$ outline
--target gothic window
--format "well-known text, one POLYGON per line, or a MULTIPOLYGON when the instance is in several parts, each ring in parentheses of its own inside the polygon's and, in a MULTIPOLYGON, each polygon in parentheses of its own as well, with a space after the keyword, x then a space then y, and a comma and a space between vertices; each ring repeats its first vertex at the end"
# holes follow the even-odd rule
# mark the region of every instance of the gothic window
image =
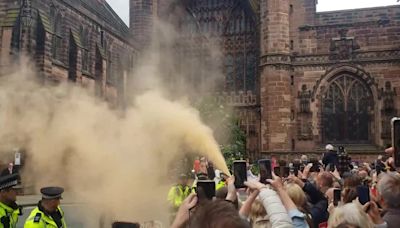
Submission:
POLYGON ((115 79, 114 71, 114 67, 112 52, 110 51, 108 52, 107 67, 107 82, 110 83, 114 83, 114 77, 115 79))
POLYGON ((56 18, 57 10, 55 6, 53 5, 51 5, 50 8, 50 18, 54 24, 54 19, 56 18))
POLYGON ((100 43, 102 48, 105 48, 106 46, 105 32, 106 31, 102 30, 100 32, 100 43))
POLYGON ((231 54, 228 54, 226 57, 225 61, 226 81, 226 87, 228 91, 230 91, 234 89, 234 69, 233 58, 231 54))
POLYGON ((62 57, 62 42, 63 38, 62 29, 62 18, 61 14, 56 12, 54 8, 51 12, 51 15, 55 17, 53 19, 52 17, 53 25, 53 30, 54 32, 52 40, 52 57, 57 60, 61 61, 62 57))
POLYGON ((235 22, 235 33, 237 34, 241 32, 241 24, 242 20, 241 16, 238 16, 235 20, 236 24, 235 22))
POLYGON ((246 58, 246 83, 245 88, 246 86, 246 91, 255 91, 256 77, 257 61, 254 52, 248 52, 246 58))
POLYGON ((243 90, 243 86, 244 82, 243 83, 244 71, 244 57, 243 53, 240 52, 236 54, 235 61, 235 79, 236 89, 237 91, 242 90, 243 90))
POLYGON ((364 82, 349 74, 342 74, 330 82, 328 88, 323 96, 323 124, 324 140, 328 142, 366 143, 370 141, 369 132, 370 121, 369 116, 369 111, 373 102, 371 92, 364 82))
POLYGON ((115 83, 119 83, 118 84, 117 86, 121 86, 123 82, 122 83, 123 77, 123 67, 120 56, 118 55, 120 54, 117 54, 115 59, 116 59, 115 63, 116 61, 115 78, 115 83))
POLYGON ((311 95, 311 91, 307 89, 307 87, 304 83, 304 86, 303 84, 300 93, 299 91, 300 107, 300 113, 309 113, 310 111, 310 105, 311 95))
POLYGON ((390 140, 391 136, 391 124, 390 122, 392 117, 396 116, 397 111, 394 104, 394 98, 396 95, 396 91, 392 88, 391 84, 388 80, 385 84, 385 88, 381 88, 379 95, 380 97, 383 101, 382 113, 381 117, 382 127, 381 138, 383 139, 390 140))
POLYGON ((90 50, 89 43, 89 33, 88 29, 81 26, 80 31, 81 40, 82 46, 82 70, 86 72, 89 72, 89 48, 90 50))
POLYGON ((240 32, 245 32, 246 28, 246 19, 243 14, 241 18, 240 16, 240 32))

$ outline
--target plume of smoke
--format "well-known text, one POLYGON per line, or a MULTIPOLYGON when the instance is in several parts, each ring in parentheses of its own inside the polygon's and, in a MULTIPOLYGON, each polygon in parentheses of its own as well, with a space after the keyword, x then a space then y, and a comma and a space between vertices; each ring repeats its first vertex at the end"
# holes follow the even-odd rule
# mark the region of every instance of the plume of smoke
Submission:
MULTIPOLYGON (((169 29, 160 29, 162 42, 155 42, 150 50, 140 62, 136 69, 131 104, 122 116, 117 110, 111 110, 104 101, 93 96, 90 91, 66 83, 56 86, 45 86, 34 81, 35 73, 28 67, 17 72, 0 78, 0 139, 2 148, 24 147, 27 151, 27 161, 23 176, 24 182, 32 184, 37 188, 50 185, 62 185, 78 201, 86 203, 92 211, 97 208, 100 214, 103 208, 116 219, 143 221, 155 219, 165 220, 167 216, 166 194, 169 186, 168 168, 178 156, 188 152, 194 152, 205 155, 220 169, 229 173, 212 131, 202 123, 198 111, 190 106, 186 95, 191 89, 183 78, 190 69, 183 67, 176 69, 176 55, 170 47, 176 40, 176 34, 169 29), (176 83, 171 87, 170 80, 164 78, 173 75, 176 83)), ((215 68, 211 66, 209 70, 201 69, 201 74, 211 74, 220 75, 215 68)), ((98 227, 97 218, 87 218, 91 223, 84 227, 98 227)))

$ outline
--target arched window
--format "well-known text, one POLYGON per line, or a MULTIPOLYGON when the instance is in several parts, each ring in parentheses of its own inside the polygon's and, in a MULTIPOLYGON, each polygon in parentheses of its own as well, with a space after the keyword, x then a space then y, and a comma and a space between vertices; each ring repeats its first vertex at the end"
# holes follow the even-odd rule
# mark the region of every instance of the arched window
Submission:
POLYGON ((248 52, 246 58, 246 76, 245 85, 246 91, 254 91, 255 89, 256 80, 257 66, 257 60, 255 55, 254 52, 248 52))
POLYGON ((236 91, 243 90, 244 90, 244 80, 243 82, 244 74, 244 56, 242 52, 238 52, 235 57, 235 77, 236 91))
POLYGON ((52 42, 52 57, 57 60, 61 61, 62 59, 62 42, 63 38, 62 29, 62 17, 60 13, 56 13, 55 9, 52 9, 50 13, 55 18, 52 18, 53 24, 53 30, 54 32, 52 42))
POLYGON ((89 33, 88 29, 81 26, 80 29, 80 35, 82 46, 82 71, 87 72, 89 72, 89 52, 90 48, 89 43, 89 33))
POLYGON ((370 133, 370 123, 369 112, 373 103, 372 93, 365 83, 356 77, 350 74, 344 73, 335 78, 330 83, 322 98, 323 108, 323 135, 326 142, 359 143, 366 143, 370 141, 369 131, 370 133))
POLYGON ((107 80, 105 80, 109 83, 113 84, 115 82, 114 67, 114 61, 113 56, 111 51, 108 52, 107 65, 107 80))
POLYGON ((240 32, 245 32, 246 28, 246 16, 245 18, 244 13, 240 18, 240 23, 241 21, 240 28, 240 32))
POLYGON ((225 63, 226 79, 226 90, 229 91, 235 90, 234 89, 234 69, 233 58, 231 54, 228 54, 225 59, 225 63))

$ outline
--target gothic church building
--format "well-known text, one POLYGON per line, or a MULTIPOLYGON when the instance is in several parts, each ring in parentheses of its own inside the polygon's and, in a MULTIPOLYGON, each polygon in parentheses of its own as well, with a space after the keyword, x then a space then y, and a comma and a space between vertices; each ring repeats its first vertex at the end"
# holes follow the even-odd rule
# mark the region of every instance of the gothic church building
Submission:
POLYGON ((319 153, 325 144, 344 145, 354 158, 364 159, 377 153, 390 143, 390 118, 399 115, 400 101, 400 5, 393 6, 324 12, 316 12, 317 0, 130 0, 130 24, 129 29, 104 0, 1 0, 0 5, 0 69, 3 74, 6 66, 22 52, 26 52, 35 59, 36 66, 46 81, 70 81, 94 88, 97 94, 118 104, 125 93, 124 88, 133 62, 148 39, 153 19, 175 13, 179 6, 181 29, 193 30, 196 34, 219 42, 223 56, 224 84, 219 91, 224 100, 234 107, 240 119, 241 126, 247 135, 247 150, 251 158, 259 158, 263 153, 286 157, 299 153, 319 153))

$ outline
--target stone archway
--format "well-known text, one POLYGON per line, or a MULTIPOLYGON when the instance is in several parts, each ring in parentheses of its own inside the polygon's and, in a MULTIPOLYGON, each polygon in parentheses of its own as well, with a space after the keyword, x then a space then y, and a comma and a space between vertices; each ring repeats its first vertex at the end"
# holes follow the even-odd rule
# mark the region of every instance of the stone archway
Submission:
POLYGON ((366 72, 358 67, 346 65, 342 65, 331 69, 318 80, 313 92, 314 104, 319 112, 313 118, 313 122, 319 124, 315 127, 319 130, 318 134, 320 143, 355 144, 376 144, 376 129, 377 131, 376 121, 378 112, 376 103, 377 97, 377 87, 373 78, 366 72))

